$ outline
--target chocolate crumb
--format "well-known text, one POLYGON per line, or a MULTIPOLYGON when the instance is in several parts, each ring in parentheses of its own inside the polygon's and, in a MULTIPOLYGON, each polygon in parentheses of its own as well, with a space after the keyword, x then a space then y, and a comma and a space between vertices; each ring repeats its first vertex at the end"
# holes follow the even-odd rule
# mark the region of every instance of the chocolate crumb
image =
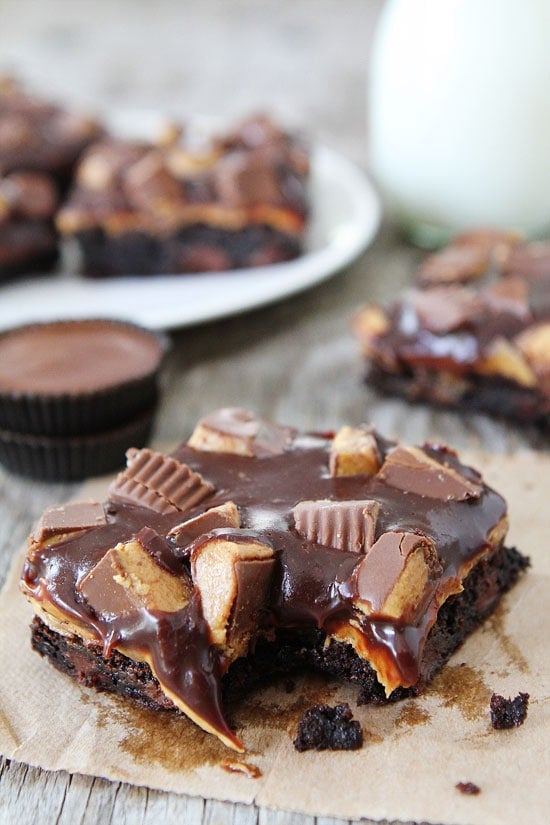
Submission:
POLYGON ((481 792, 481 788, 472 782, 458 782, 455 786, 462 794, 469 795, 477 795, 481 792))
POLYGON ((506 699, 502 696, 497 694, 492 694, 490 702, 491 722, 494 729, 507 729, 522 725, 526 719, 529 699, 529 694, 520 692, 516 697, 506 699))
POLYGON ((352 721, 352 713, 348 703, 344 703, 332 707, 328 705, 315 705, 304 713, 299 723, 296 737, 293 743, 296 749, 301 752, 307 750, 352 750, 359 749, 363 743, 363 735, 359 721, 352 721))

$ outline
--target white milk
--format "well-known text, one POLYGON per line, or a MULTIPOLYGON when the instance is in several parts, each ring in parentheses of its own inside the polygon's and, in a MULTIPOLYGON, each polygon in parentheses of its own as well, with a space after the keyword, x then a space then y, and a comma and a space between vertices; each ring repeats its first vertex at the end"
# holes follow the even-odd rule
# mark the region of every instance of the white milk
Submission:
POLYGON ((371 168, 389 204, 404 225, 421 240, 428 241, 430 229, 436 230, 435 237, 472 226, 514 227, 534 236, 550 229, 550 0, 390 0, 383 13, 375 39, 369 95, 371 168))

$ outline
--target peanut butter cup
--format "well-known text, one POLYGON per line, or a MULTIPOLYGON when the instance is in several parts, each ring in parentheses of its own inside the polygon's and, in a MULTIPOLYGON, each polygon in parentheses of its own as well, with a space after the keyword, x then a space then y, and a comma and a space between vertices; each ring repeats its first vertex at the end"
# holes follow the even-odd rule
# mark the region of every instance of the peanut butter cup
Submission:
POLYGON ((88 435, 121 425, 154 405, 156 400, 158 371, 167 347, 167 340, 164 336, 126 322, 99 319, 32 324, 10 330, 0 334, 0 427, 18 432, 52 436, 88 435))
POLYGON ((528 565, 528 559, 505 544, 507 526, 506 503, 475 470, 462 464, 454 452, 442 446, 405 447, 384 439, 371 426, 345 427, 335 434, 302 433, 266 422, 243 410, 224 409, 202 419, 189 440, 167 457, 148 449, 128 451, 128 466, 112 482, 107 503, 79 502, 47 509, 31 537, 20 586, 36 612, 32 627, 32 647, 82 684, 118 693, 149 708, 183 713, 230 747, 242 751, 242 740, 225 719, 224 702, 232 697, 242 698, 251 685, 309 667, 358 685, 358 702, 384 703, 420 693, 463 640, 486 618, 528 565))
POLYGON ((73 479, 110 471, 123 464, 124 450, 133 444, 143 446, 151 429, 154 410, 157 402, 159 370, 168 345, 165 336, 126 322, 100 319, 32 324, 0 333, 0 458, 11 470, 44 479, 73 479))

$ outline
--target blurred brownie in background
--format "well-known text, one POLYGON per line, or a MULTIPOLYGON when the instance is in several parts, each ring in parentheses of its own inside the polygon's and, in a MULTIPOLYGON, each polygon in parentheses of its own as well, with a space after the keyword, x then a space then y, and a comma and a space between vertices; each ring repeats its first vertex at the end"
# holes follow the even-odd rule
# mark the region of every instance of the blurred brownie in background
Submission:
POLYGON ((54 104, 27 94, 13 78, 0 78, 0 278, 20 272, 46 268, 56 261, 58 250, 58 239, 54 219, 60 194, 68 187, 75 164, 83 149, 102 132, 96 121, 70 112, 54 104))
POLYGON ((83 271, 90 276, 98 276, 201 272, 249 267, 290 260, 301 253, 309 206, 307 186, 309 167, 308 153, 300 138, 284 132, 267 117, 259 116, 244 121, 234 132, 213 140, 199 149, 186 145, 175 129, 164 141, 149 143, 107 138, 94 143, 86 152, 77 170, 74 186, 58 217, 57 224, 62 235, 75 240, 81 250, 83 271))
POLYGON ((524 243, 510 232, 478 231, 462 235, 443 250, 428 257, 417 271, 417 286, 407 291, 390 307, 366 306, 355 315, 353 326, 368 364, 367 381, 384 391, 404 396, 411 401, 426 401, 441 405, 465 408, 511 419, 522 424, 534 424, 546 429, 550 424, 550 244, 524 243))
POLYGON ((69 111, 58 105, 27 93, 15 79, 5 77, 0 79, 0 168, 4 174, 16 171, 31 171, 49 174, 61 185, 68 183, 79 156, 91 141, 97 139, 103 130, 95 119, 69 111))
POLYGON ((34 172, 13 172, 0 176, 0 279, 30 269, 46 269, 56 262, 58 254, 58 237, 55 229, 54 218, 58 200, 56 186, 50 175, 34 172))

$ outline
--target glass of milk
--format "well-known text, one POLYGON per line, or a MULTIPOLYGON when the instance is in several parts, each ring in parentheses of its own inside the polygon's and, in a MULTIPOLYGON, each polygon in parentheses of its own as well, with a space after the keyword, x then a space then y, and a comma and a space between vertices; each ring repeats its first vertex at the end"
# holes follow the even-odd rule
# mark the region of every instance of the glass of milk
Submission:
POLYGON ((392 211, 417 242, 428 245, 441 242, 451 234, 470 227, 485 226, 517 229, 533 237, 550 231, 550 0, 389 0, 383 11, 375 39, 370 75, 369 104, 370 166, 392 211))

